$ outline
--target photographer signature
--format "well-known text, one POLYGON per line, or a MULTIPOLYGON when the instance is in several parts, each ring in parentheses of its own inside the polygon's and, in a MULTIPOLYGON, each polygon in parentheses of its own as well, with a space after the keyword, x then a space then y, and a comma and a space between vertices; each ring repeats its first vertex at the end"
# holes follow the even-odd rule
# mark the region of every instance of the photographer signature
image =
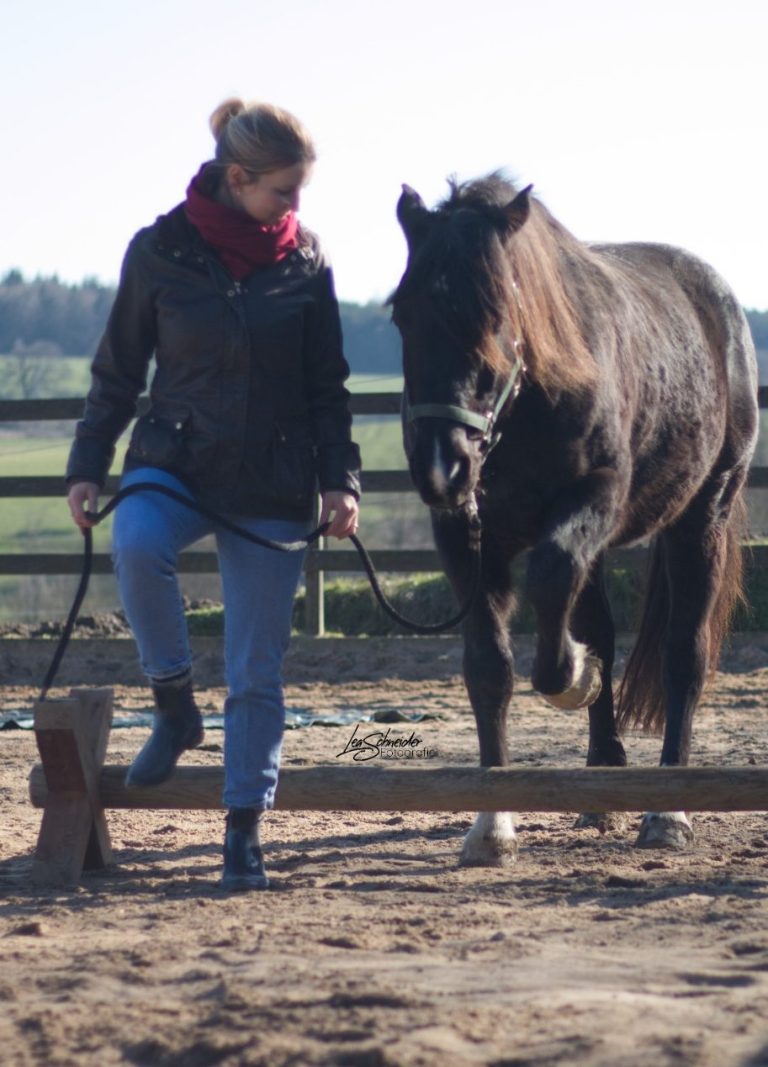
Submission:
POLYGON ((434 755, 436 751, 427 749, 418 749, 424 742, 413 730, 408 736, 393 736, 390 728, 372 731, 366 734, 359 734, 360 724, 357 724, 342 751, 336 754, 338 758, 349 754, 354 762, 362 762, 381 757, 387 758, 420 756, 434 755))

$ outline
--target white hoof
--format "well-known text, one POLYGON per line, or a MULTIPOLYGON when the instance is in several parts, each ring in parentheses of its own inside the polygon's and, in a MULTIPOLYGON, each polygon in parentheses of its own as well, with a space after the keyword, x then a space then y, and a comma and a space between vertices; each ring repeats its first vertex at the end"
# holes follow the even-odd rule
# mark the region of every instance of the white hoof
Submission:
POLYGON ((663 813, 648 813, 643 816, 635 847, 651 849, 681 850, 685 848, 693 841, 694 835, 692 827, 685 812, 665 812, 663 813))
POLYGON ((517 855, 517 840, 513 814, 504 812, 500 813, 482 812, 477 815, 475 822, 465 839, 459 861, 459 866, 503 867, 513 862, 517 855))
POLYGON ((588 706, 596 700, 600 693, 602 687, 601 672, 602 666, 599 658, 585 652, 577 661, 573 684, 564 692, 557 694, 542 694, 547 702, 562 710, 573 710, 588 706))

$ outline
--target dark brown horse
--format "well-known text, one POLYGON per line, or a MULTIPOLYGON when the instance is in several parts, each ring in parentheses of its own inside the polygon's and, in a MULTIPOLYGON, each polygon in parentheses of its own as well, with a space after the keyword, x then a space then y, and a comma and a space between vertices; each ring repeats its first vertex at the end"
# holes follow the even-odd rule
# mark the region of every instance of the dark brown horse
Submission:
MULTIPOLYGON (((525 589, 536 614, 538 638, 531 684, 559 708, 589 707, 588 766, 622 766, 627 761, 619 733, 630 724, 664 730, 661 765, 684 765, 688 760, 693 714, 741 591, 741 540, 745 527, 744 487, 758 425, 756 362, 748 327, 736 298, 712 268, 677 248, 653 244, 587 245, 574 238, 541 203, 497 175, 452 187, 449 197, 432 212, 407 185, 397 207, 409 250, 407 269, 392 299, 393 318, 402 336, 405 381, 404 436, 413 481, 432 514, 435 543, 458 598, 467 596, 469 580, 468 515, 476 503, 482 520, 482 582, 464 629, 464 674, 478 729, 482 766, 507 765, 506 716, 513 690, 513 661, 508 625, 513 605, 510 565, 517 553, 530 548, 525 589), (613 705, 614 630, 604 585, 603 558, 607 549, 653 537, 649 584, 639 634, 613 705)), ((516 852, 511 815, 479 815, 463 846, 463 863, 500 864, 516 852)), ((693 835, 685 812, 646 813, 637 843, 646 847, 682 847, 693 835)))

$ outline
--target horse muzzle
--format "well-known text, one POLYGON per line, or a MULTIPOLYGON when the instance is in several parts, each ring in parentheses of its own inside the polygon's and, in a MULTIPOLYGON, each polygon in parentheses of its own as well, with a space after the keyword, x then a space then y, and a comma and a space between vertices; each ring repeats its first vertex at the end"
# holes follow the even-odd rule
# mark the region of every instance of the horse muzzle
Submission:
POLYGON ((481 463, 480 442, 469 438, 465 428, 441 419, 419 419, 411 428, 408 456, 412 480, 424 503, 431 508, 454 511, 464 507, 473 496, 479 478, 481 463))

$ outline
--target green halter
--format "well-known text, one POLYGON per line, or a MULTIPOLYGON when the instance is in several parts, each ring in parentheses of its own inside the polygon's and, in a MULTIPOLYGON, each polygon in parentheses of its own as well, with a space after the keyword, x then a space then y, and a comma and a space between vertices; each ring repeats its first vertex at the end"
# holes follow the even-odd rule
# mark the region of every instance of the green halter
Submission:
POLYGON ((409 422, 425 417, 444 418, 480 430, 486 456, 498 442, 501 436, 500 432, 494 432, 495 423, 502 409, 510 396, 519 392, 522 382, 522 374, 525 368, 522 358, 518 354, 509 376, 492 409, 484 414, 477 413, 457 405, 434 403, 410 405, 407 398, 407 391, 404 392, 404 410, 406 418, 409 422))

